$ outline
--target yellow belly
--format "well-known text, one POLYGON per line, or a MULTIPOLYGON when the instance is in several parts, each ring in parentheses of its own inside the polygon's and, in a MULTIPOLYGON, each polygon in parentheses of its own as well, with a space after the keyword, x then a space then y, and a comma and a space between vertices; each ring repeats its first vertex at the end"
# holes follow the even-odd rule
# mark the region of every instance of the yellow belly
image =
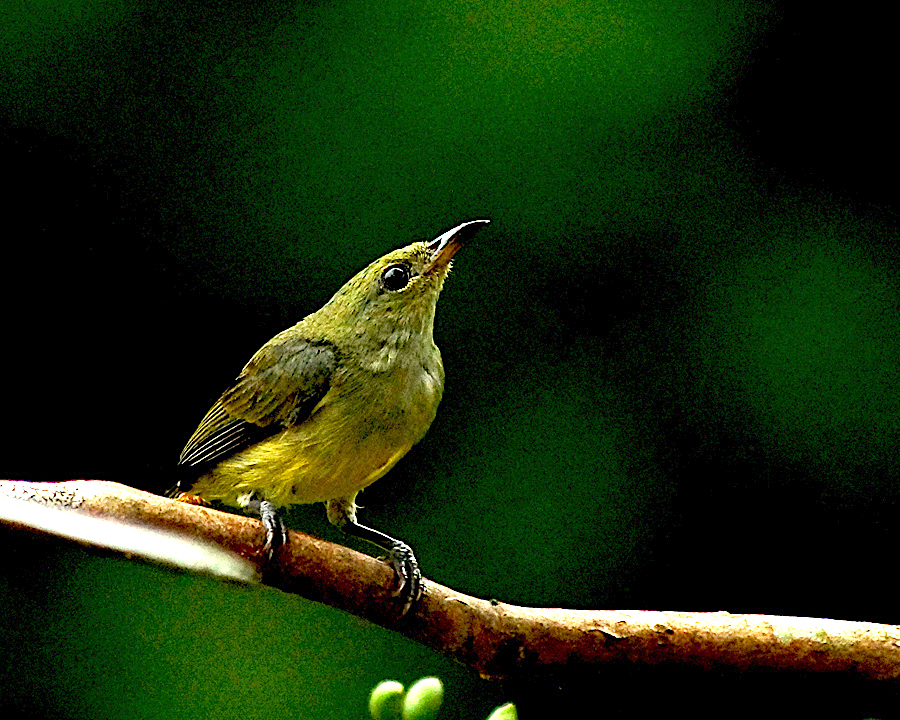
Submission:
POLYGON ((311 503, 352 496, 385 474, 425 433, 434 417, 441 392, 408 394, 409 388, 392 383, 371 388, 363 395, 347 387, 330 391, 308 419, 296 426, 288 428, 222 461, 197 480, 189 493, 238 506, 238 497, 256 491, 276 506, 311 503))
POLYGON ((363 489, 386 473, 409 449, 411 445, 396 447, 349 446, 341 450, 318 443, 307 445, 296 431, 287 430, 269 439, 257 444, 223 461, 197 480, 190 493, 209 500, 219 500, 232 505, 238 505, 238 498, 250 492, 259 492, 276 506, 310 503, 351 496, 363 489))

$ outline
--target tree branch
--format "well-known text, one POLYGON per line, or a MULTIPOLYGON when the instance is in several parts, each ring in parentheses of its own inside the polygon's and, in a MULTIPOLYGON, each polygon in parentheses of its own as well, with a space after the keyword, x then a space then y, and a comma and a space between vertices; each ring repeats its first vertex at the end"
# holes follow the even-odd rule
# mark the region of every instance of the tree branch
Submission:
MULTIPOLYGON (((606 663, 661 665, 717 669, 770 669, 847 673, 880 680, 900 679, 900 626, 799 617, 644 611, 585 611, 531 608, 481 600, 427 580, 425 596, 401 619, 392 570, 387 565, 361 553, 295 531, 266 568, 262 556, 263 531, 257 520, 171 500, 111 482, 77 480, 63 483, 33 483, 0 481, 0 497, 15 498, 88 516, 138 524, 206 540, 247 560, 264 584, 336 607, 402 634, 469 665, 484 677, 501 678, 543 671, 583 668, 606 663)), ((6 525, 34 532, 34 523, 16 518, 14 513, 2 513, 6 525)), ((102 533, 97 533, 85 542, 100 547, 110 547, 102 533)), ((170 563, 181 566, 177 556, 170 563)))

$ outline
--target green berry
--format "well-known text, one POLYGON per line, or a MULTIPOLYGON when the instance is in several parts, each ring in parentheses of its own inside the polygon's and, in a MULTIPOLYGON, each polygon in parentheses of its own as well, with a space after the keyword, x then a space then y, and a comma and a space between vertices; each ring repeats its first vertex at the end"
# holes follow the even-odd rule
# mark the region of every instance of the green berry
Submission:
POLYGON ((410 687, 403 701, 402 714, 402 720, 433 720, 436 716, 442 703, 444 690, 441 681, 435 677, 427 677, 419 680, 410 687))
POLYGON ((404 693, 404 686, 396 681, 388 680, 380 683, 371 692, 369 700, 369 710, 373 720, 400 720, 404 693))
POLYGON ((516 706, 512 703, 507 703, 496 708, 490 715, 487 720, 517 720, 517 713, 516 706))

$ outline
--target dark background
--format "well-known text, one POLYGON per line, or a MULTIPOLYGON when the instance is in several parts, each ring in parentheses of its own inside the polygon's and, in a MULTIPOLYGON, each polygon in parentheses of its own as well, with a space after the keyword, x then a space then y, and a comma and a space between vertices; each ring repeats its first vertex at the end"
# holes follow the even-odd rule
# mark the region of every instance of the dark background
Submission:
MULTIPOLYGON (((100 477, 163 493, 172 483, 177 454, 207 408, 262 342, 317 308, 354 272, 386 251, 478 216, 494 221, 458 258, 439 305, 436 333, 449 380, 440 413, 427 438, 362 498, 364 520, 411 543, 429 578, 463 591, 523 605, 787 614, 897 623, 893 561, 898 537, 898 226, 895 39, 889 6, 864 2, 833 9, 807 2, 389 2, 121 3, 7 4, 0 61, 0 149, 7 187, 3 194, 3 417, 0 477, 44 480, 100 477)), ((53 543, 11 543, 3 579, 4 706, 48 717, 362 717, 367 690, 381 679, 441 675, 451 695, 442 717, 481 717, 510 697, 539 716, 588 697, 610 715, 658 715, 677 697, 702 716, 809 712, 838 717, 891 716, 892 691, 839 679, 618 671, 498 688, 385 631, 300 599, 91 555, 53 543)), ((291 525, 342 542, 318 506, 293 510, 291 525)))

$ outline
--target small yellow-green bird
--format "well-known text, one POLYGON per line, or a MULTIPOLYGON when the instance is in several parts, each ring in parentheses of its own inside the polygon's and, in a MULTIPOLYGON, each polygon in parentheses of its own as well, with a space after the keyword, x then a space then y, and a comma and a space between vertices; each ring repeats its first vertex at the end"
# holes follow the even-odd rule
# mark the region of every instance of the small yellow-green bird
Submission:
POLYGON ((397 575, 404 613, 422 593, 421 573, 411 548, 401 541, 356 522, 356 494, 386 473, 427 431, 435 416, 444 388, 444 368, 432 335, 436 304, 456 251, 490 220, 480 219, 460 224, 428 242, 416 242, 381 257, 349 280, 322 308, 271 339, 251 358, 230 388, 211 407, 181 453, 179 465, 193 483, 178 483, 189 495, 233 505, 258 513, 266 530, 265 550, 269 556, 286 540, 286 531, 275 509, 289 504, 325 502, 330 523, 385 550, 397 575))

